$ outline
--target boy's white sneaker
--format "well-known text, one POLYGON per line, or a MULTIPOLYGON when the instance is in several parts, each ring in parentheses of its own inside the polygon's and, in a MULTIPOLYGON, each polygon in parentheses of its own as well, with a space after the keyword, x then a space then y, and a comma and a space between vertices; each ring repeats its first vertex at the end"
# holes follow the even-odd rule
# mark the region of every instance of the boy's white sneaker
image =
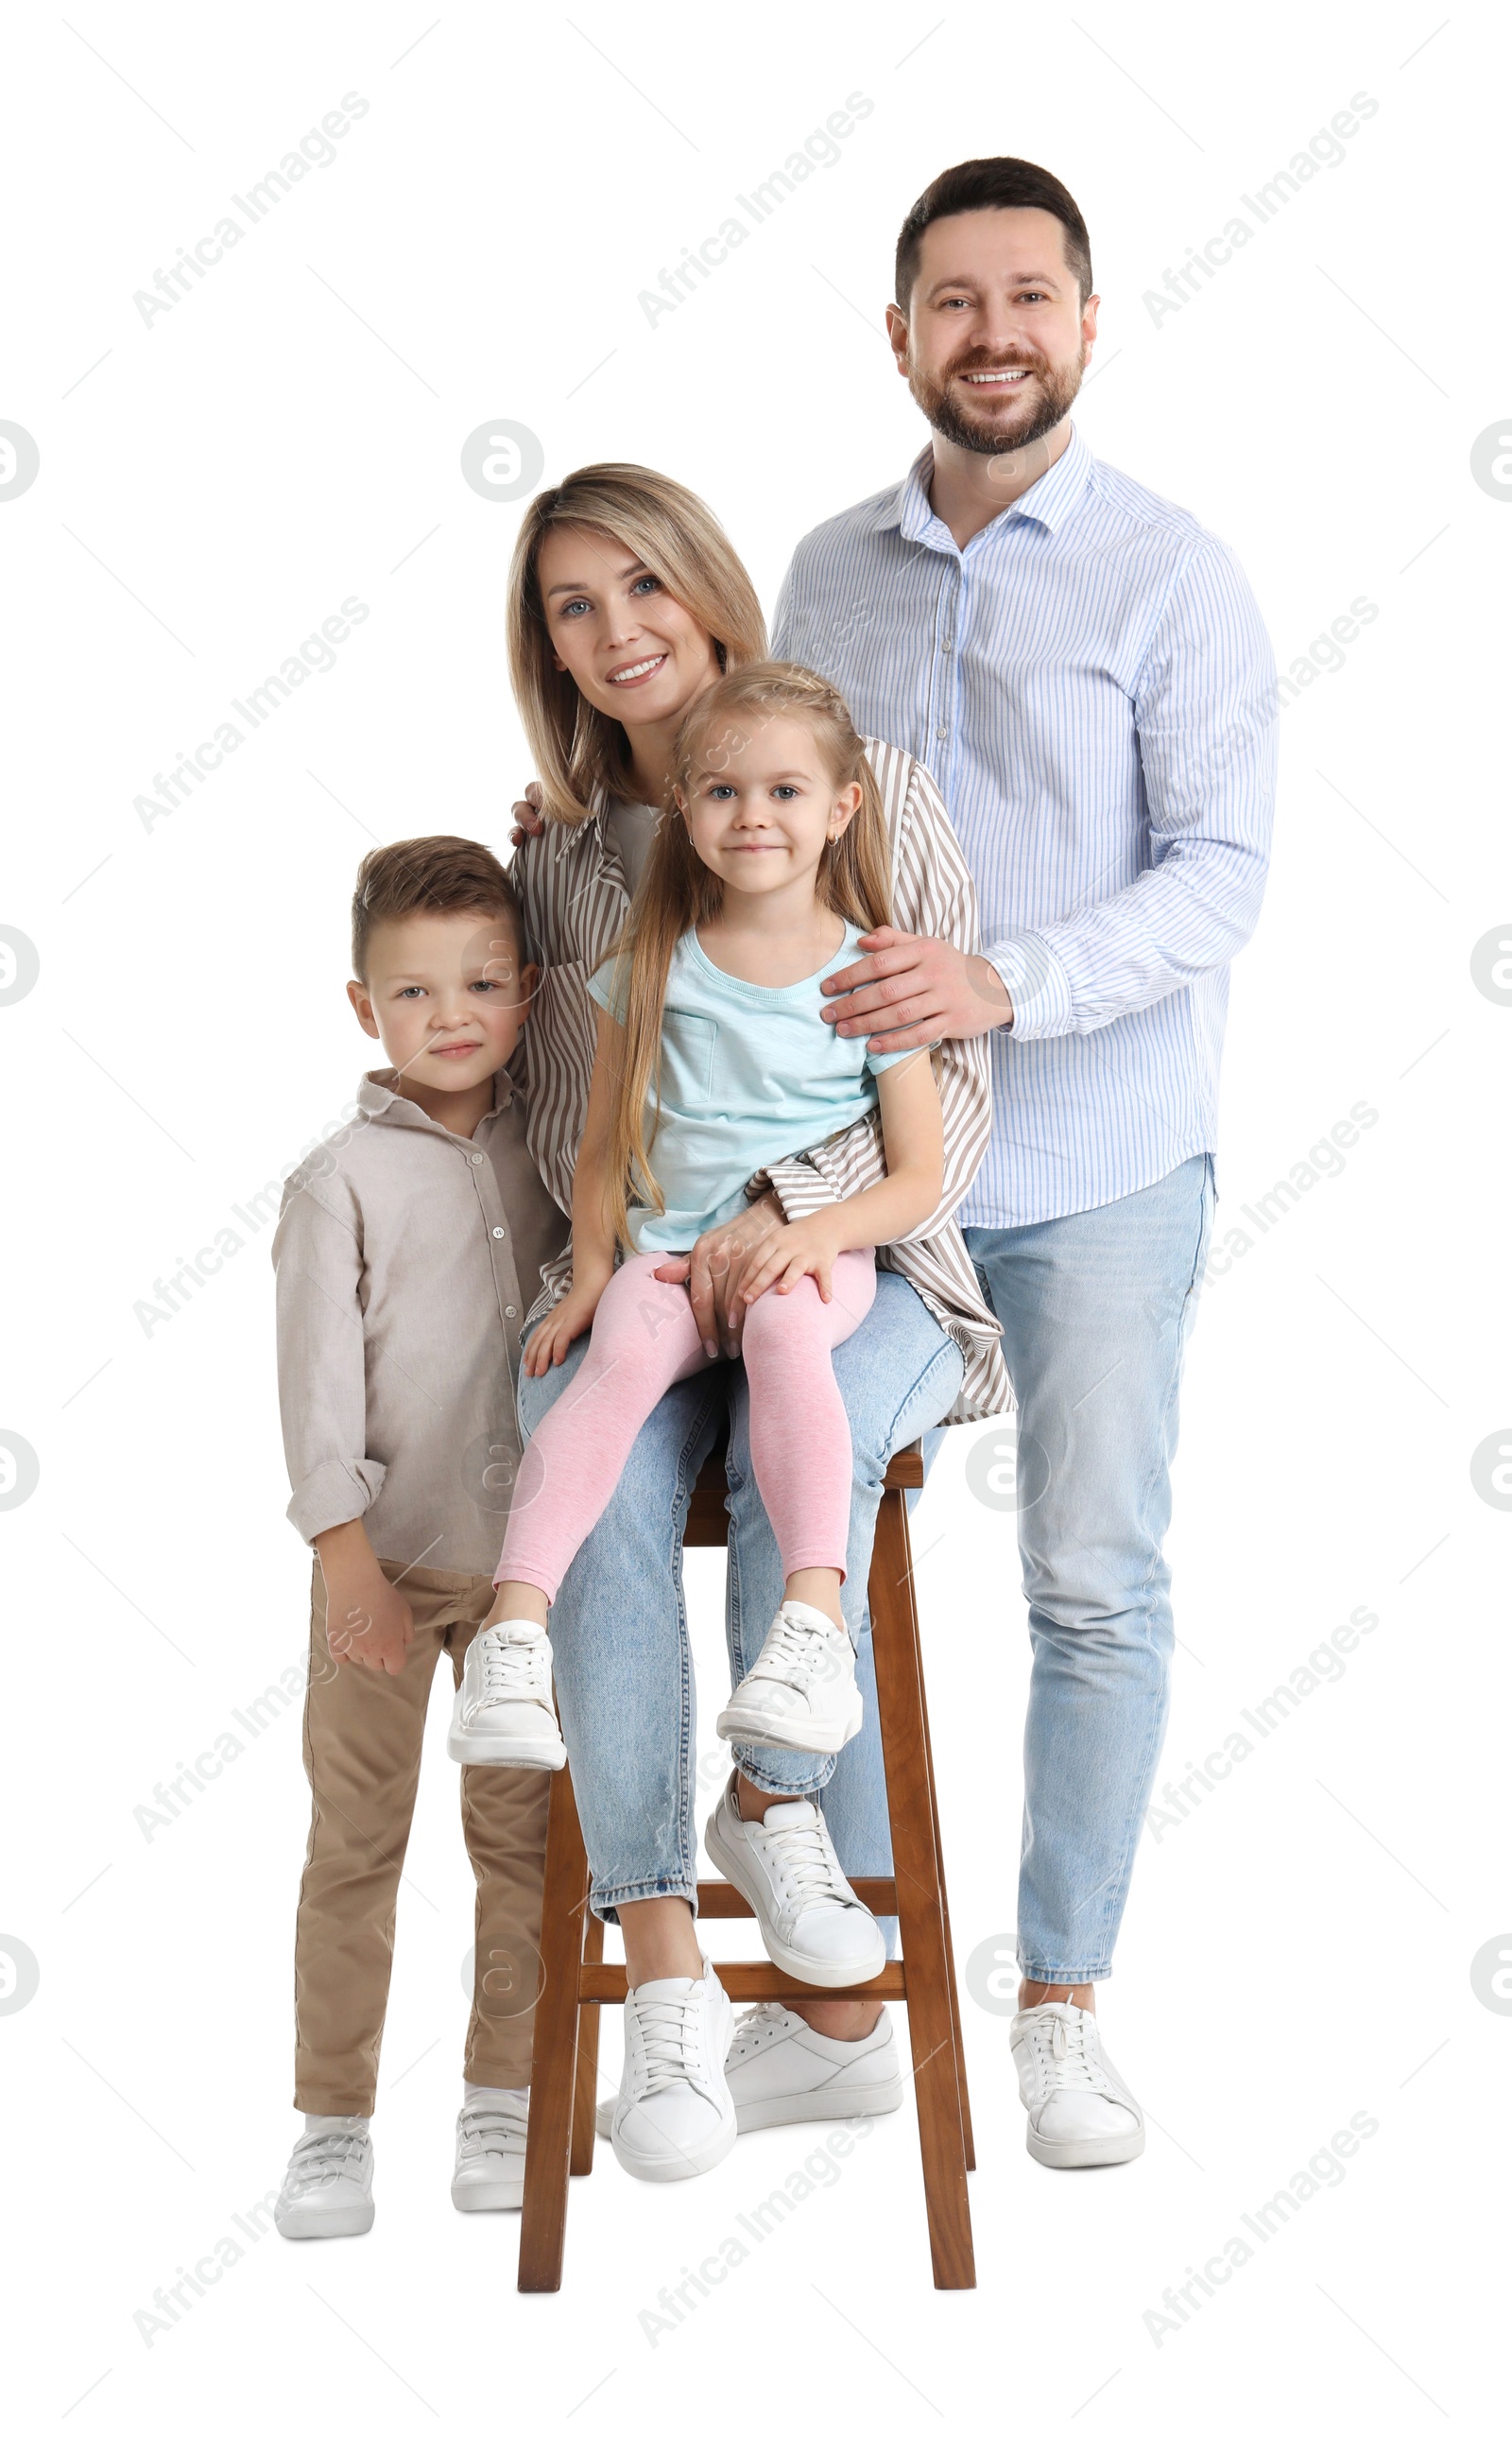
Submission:
POLYGON ((784 1601, 758 1657, 716 1721, 720 1738, 767 1747, 826 1754, 838 1753, 860 1729, 863 1705, 855 1681, 855 1657, 849 1636, 823 1613, 802 1602, 784 1601))
POLYGON ((527 2093, 503 2090, 467 2097, 459 2114, 456 2130, 456 2160, 450 2193, 455 2208, 464 2212, 519 2209, 522 2205, 528 2121, 527 2093))
POLYGON ((366 2118, 352 2116, 311 2118, 313 2128, 296 2142, 274 2210, 274 2226, 287 2239, 314 2238, 363 2235, 372 2228, 375 2213, 373 2196, 374 2150, 366 2118))
POLYGON ((505 1620, 475 1636, 466 1652, 447 1742, 448 1757, 463 1764, 517 1766, 556 1771, 565 1765, 566 1754, 557 1725, 551 1684, 551 1646, 545 1628, 528 1620, 505 1620))
POLYGON ((1096 2016, 1068 2001, 1055 2001, 1019 2011, 1011 2025, 1010 2042, 1018 2076, 1020 2095, 1029 2114, 1027 2148, 1036 2162, 1053 2167, 1081 2167, 1126 2163, 1142 2154, 1145 2144, 1142 2112, 1104 2051, 1096 2016))
POLYGON ((625 2050, 620 2094, 610 2104, 610 2135, 617 2163, 637 2180, 664 2183, 707 2172, 727 2155, 737 2137, 735 2109, 725 2081, 724 2060, 731 2042, 733 2019, 730 2002, 711 1964, 698 1980, 678 1977, 644 1982, 628 1995, 624 2010, 625 2050))
MULTIPOLYGON (((724 2069, 739 2133, 784 2125, 822 2121, 844 2121, 895 2112, 902 2102, 902 2079, 892 2025, 886 2008, 873 2031, 862 2041, 843 2042, 820 2034, 781 2003, 768 2001, 739 2018, 724 2069)), ((615 2101, 604 2100, 596 2112, 600 2136, 610 2137, 615 2101)))
POLYGON ((844 1988, 871 1981, 886 1965, 886 1948, 881 1929, 852 1890, 842 1870, 821 1810, 809 1800, 773 1801, 761 1821, 744 1821, 739 1812, 734 1775, 706 1824, 704 1842, 711 1862, 752 1905, 770 1959, 794 1978, 817 1988, 844 1988))

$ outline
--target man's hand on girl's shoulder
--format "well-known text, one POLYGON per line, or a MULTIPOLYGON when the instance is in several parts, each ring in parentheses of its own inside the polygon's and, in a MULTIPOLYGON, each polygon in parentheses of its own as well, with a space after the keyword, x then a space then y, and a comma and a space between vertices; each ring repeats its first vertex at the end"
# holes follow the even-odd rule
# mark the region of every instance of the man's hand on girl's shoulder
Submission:
POLYGON ((994 967, 982 956, 967 956, 949 941, 884 926, 860 938, 861 958, 822 982, 822 992, 834 1003, 822 1012, 846 1039, 867 1034, 867 1048, 883 1054, 928 1046, 942 1039, 967 1039, 1010 1024, 1013 1011, 1009 993, 994 967))
POLYGON ((528 785, 523 798, 515 801, 511 808, 513 824, 511 833, 511 844, 517 848, 529 838, 541 835, 546 824, 542 808, 543 793, 539 781, 531 780, 528 785))

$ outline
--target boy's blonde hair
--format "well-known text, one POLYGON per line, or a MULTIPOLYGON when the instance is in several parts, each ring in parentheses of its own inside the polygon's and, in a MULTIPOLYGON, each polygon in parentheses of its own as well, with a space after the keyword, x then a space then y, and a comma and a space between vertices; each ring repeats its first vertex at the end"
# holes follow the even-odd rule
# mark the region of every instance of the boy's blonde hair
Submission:
POLYGON ((552 820, 575 823, 590 815, 600 798, 625 793, 625 736, 618 722, 585 701, 569 672, 558 669, 540 591, 538 563, 543 537, 554 527, 586 527, 629 550, 713 639, 722 672, 763 657, 768 648, 764 621, 752 581, 715 517, 700 498, 668 477, 634 464, 603 463, 580 469, 532 499, 517 536, 510 576, 508 636, 512 685, 542 791, 544 814, 552 820))
MULTIPOLYGON (((685 801, 700 770, 728 767, 743 748, 753 728, 773 718, 798 719, 810 728, 837 792, 859 782, 860 805, 840 837, 826 843, 815 878, 818 902, 866 932, 890 921, 890 855, 885 815, 878 781, 842 695, 822 675, 792 663, 760 660, 729 673, 699 698, 685 716, 672 749, 672 785, 685 801)), ((609 1210, 618 1239, 629 1245, 628 1213, 632 1201, 662 1212, 666 1203, 655 1180, 645 1122, 649 1097, 659 1091, 663 1010, 672 953, 684 932, 719 913, 724 884, 700 860, 676 803, 662 815, 633 909, 616 954, 628 976, 618 1066, 613 1079, 608 1179, 609 1210)))

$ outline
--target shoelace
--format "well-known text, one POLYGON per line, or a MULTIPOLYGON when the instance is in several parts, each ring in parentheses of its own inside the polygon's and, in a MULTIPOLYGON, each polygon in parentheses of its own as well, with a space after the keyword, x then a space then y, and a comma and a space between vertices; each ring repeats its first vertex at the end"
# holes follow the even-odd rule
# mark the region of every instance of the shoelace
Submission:
POLYGON ((518 2155, 524 2144, 526 2129, 515 2114, 492 2104, 469 2105, 463 2112, 459 2130, 461 2153, 464 2159, 492 2155, 518 2155))
POLYGON ((367 2136, 359 2133, 329 2132, 306 2136, 295 2145, 287 2180, 301 2195, 314 2185, 344 2178, 360 2182, 367 2136))
POLYGON ((843 1877, 821 1818, 816 1816, 809 1825, 796 1822, 762 1827, 763 1837, 790 1892, 798 1900, 811 1902, 826 1899, 847 1908, 858 1902, 843 1877))
POLYGON ((533 1640, 528 1643, 503 1642, 490 1634, 478 1637, 479 1676, 477 1708, 499 1702, 543 1697, 540 1677, 545 1644, 533 1640))
POLYGON ((769 2035, 782 2027, 787 2008, 777 2003, 765 2001, 739 2019, 726 2061, 726 2070, 763 2044, 769 2035))
POLYGON ((821 1628, 793 1617, 784 1608, 779 1610, 758 1659, 751 1672, 754 1676, 782 1682, 806 1692, 817 1674, 830 1673, 829 1663, 836 1654, 826 1645, 840 1641, 830 1625, 821 1628))
POLYGON ((704 2011, 699 1982, 686 1999, 649 2000, 637 2003, 634 2015, 641 2045, 640 2069, 636 2076, 638 2097, 648 2097, 676 2084, 702 2080, 699 2053, 704 2011))
POLYGON ((1096 2057, 1095 2017, 1070 2004, 1055 2007, 1051 2021, 1036 2019, 1031 2032, 1049 2089, 1086 2089, 1113 2096, 1109 2077, 1096 2057))

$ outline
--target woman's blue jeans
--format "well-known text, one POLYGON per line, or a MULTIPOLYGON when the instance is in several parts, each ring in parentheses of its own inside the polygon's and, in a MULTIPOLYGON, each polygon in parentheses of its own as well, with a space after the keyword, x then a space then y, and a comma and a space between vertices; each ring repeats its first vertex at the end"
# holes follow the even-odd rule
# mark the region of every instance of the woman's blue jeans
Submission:
MULTIPOLYGON (((550 1616, 556 1692, 592 1877, 593 1910, 613 1920, 619 1903, 668 1895, 697 1901, 696 1696, 682 1583, 683 1534, 690 1487, 727 1421, 726 1468, 731 1523, 726 1615, 732 1685, 753 1665, 784 1596, 779 1555, 752 1474, 744 1368, 722 1361, 670 1389, 640 1431, 610 1504, 567 1571, 550 1616)), ((892 1866, 866 1592, 882 1479, 892 1455, 941 1420, 960 1393, 963 1357, 904 1279, 881 1271, 872 1312, 832 1358, 850 1424, 855 1466, 843 1610, 855 1645, 866 1723, 836 1759, 736 1746, 739 1767, 762 1790, 820 1799, 842 1864, 849 1875, 887 1875, 892 1866)), ((584 1336, 546 1377, 519 1376, 519 1420, 527 1437, 572 1378, 589 1341, 584 1336)))

